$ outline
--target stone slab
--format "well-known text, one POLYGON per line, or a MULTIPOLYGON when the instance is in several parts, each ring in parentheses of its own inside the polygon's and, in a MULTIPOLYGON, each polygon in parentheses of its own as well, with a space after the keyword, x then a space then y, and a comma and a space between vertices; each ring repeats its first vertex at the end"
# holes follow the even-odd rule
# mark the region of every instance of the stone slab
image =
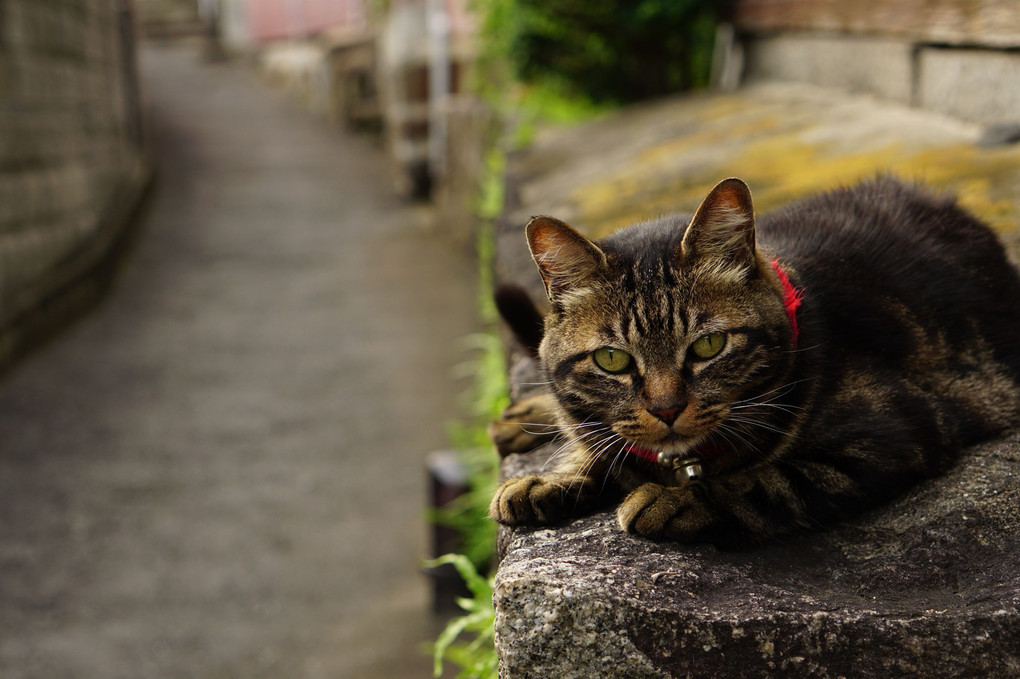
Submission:
MULTIPOLYGON (((553 528, 504 531, 504 557, 495 579, 496 638, 502 677, 776 677, 931 676, 935 677, 1014 676, 1020 669, 1020 540, 1020 435, 969 450, 963 462, 947 475, 924 484, 896 502, 857 520, 820 533, 798 536, 783 543, 745 551, 721 551, 714 547, 657 543, 621 532, 611 512, 603 512, 553 528)), ((547 451, 509 457, 504 470, 514 475, 540 468, 547 451)))

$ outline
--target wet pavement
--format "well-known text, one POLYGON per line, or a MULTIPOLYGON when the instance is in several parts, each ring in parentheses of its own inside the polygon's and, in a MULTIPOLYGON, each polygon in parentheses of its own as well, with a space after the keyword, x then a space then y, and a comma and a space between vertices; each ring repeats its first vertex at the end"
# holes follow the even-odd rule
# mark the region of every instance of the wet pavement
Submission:
POLYGON ((382 153, 361 140, 345 137, 260 84, 242 64, 203 65, 190 48, 147 46, 141 64, 159 168, 156 192, 132 253, 104 306, 0 379, 0 677, 19 678, 426 677, 431 663, 418 647, 436 634, 418 561, 425 549, 423 456, 445 444, 444 427, 461 386, 451 383, 451 366, 464 359, 455 341, 474 329, 473 263, 432 234, 421 211, 392 196, 382 153))

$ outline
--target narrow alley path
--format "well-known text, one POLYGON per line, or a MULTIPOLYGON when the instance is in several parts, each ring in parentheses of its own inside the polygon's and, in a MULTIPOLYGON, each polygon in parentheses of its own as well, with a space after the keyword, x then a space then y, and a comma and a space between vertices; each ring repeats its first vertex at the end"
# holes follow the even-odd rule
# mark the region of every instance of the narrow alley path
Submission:
POLYGON ((0 675, 6 679, 269 678, 426 677, 430 662, 418 646, 434 634, 418 560, 425 550, 423 457, 445 443, 444 429, 460 387, 451 383, 450 368, 462 359, 455 341, 473 330, 473 265, 424 228, 420 214, 391 195, 382 155, 361 140, 343 137, 260 83, 242 64, 206 65, 184 47, 147 46, 141 64, 159 164, 157 192, 125 270, 102 308, 0 379, 0 675))

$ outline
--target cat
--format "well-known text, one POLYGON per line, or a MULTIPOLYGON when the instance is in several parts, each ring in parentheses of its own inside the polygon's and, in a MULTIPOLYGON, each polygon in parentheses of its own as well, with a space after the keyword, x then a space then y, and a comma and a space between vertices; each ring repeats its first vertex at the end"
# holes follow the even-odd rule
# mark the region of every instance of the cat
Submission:
MULTIPOLYGON (((963 447, 1020 425, 1020 279, 993 232, 949 198, 936 197, 885 176, 853 187, 832 191, 755 219, 750 191, 740 179, 728 178, 714 187, 691 218, 673 216, 629 227, 595 243, 553 217, 534 217, 526 227, 527 241, 552 306, 540 332, 535 329, 537 314, 519 294, 503 297, 504 316, 523 305, 521 337, 538 346, 541 370, 551 391, 510 408, 502 431, 552 421, 566 441, 549 472, 506 480, 495 493, 489 514, 506 526, 554 524, 614 503, 621 529, 647 538, 735 546, 754 544, 849 517, 893 498, 921 480, 946 471, 963 447)), ((538 442, 526 436, 503 444, 520 449, 538 442)))

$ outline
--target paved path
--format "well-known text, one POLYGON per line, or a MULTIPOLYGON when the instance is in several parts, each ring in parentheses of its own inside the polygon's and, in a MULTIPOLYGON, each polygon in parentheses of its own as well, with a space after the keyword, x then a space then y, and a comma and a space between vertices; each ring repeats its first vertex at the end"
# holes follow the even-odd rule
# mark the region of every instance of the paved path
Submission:
POLYGON ((426 232, 421 214, 391 196, 381 155, 359 140, 342 137, 259 83, 242 65, 204 65, 183 48, 147 47, 141 61, 161 167, 157 194, 133 255, 104 307, 0 380, 0 677, 15 678, 425 677, 430 665, 417 646, 434 634, 418 560, 425 546, 423 455, 442 444, 456 389, 448 374, 460 357, 454 341, 473 330, 472 265, 426 232))

